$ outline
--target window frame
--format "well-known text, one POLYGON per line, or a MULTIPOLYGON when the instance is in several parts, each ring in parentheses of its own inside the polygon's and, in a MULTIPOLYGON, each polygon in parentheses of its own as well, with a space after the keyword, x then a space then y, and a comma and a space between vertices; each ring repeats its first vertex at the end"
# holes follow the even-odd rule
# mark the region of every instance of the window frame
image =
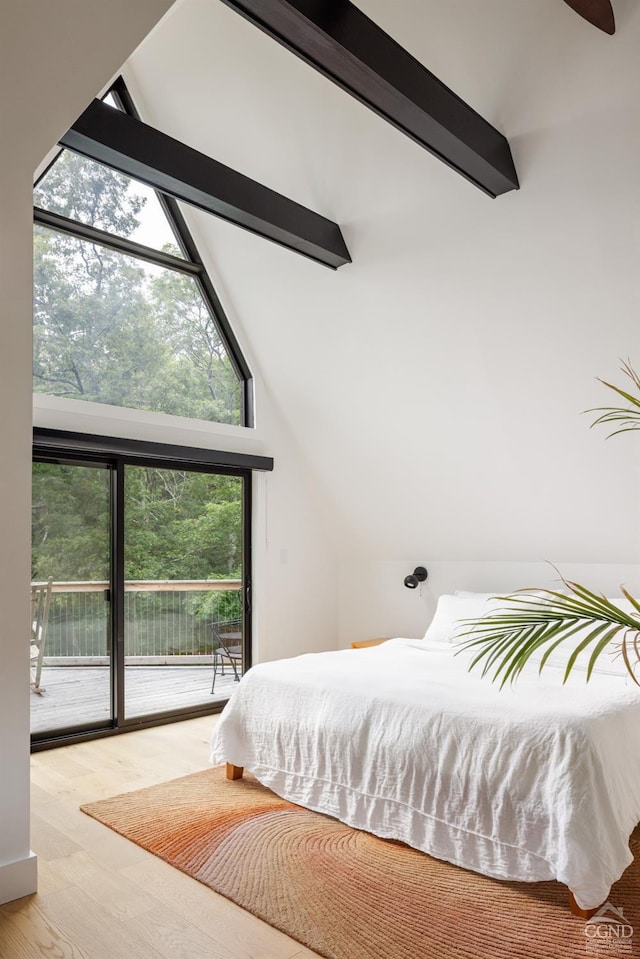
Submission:
POLYGON ((124 692, 125 634, 124 602, 125 552, 124 474, 127 466, 139 466, 234 476, 243 479, 243 666, 244 673, 252 666, 252 588, 253 470, 272 470, 274 461, 267 457, 133 440, 42 428, 33 428, 33 461, 107 467, 111 476, 111 586, 110 637, 111 657, 110 670, 112 718, 104 724, 91 723, 65 727, 31 735, 31 751, 35 752, 61 745, 92 740, 200 716, 218 713, 225 707, 226 700, 126 718, 124 692))
MULTIPOLYGON (((240 427, 255 428, 255 419, 253 377, 183 215, 175 199, 164 194, 154 183, 150 182, 182 252, 184 258, 176 257, 135 241, 114 235, 102 230, 46 210, 34 205, 33 212, 34 224, 72 236, 84 241, 98 244, 112 250, 191 277, 194 281, 213 320, 230 362, 239 382, 240 392, 240 427)), ((141 119, 123 79, 120 75, 103 96, 111 94, 121 110, 136 119, 141 119)), ((34 189, 47 174, 65 148, 61 148, 34 183, 34 189)), ((214 419, 200 422, 220 423, 214 419)), ((135 409, 129 406, 122 409, 135 409)))

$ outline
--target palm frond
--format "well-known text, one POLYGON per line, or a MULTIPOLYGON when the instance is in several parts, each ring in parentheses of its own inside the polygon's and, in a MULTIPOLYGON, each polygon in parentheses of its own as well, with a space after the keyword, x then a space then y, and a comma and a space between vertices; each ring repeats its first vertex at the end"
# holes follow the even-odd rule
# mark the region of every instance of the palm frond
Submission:
POLYGON ((634 395, 620 387, 598 378, 600 382, 627 402, 630 407, 604 407, 590 409, 584 412, 591 413, 595 412, 600 414, 591 425, 612 424, 618 427, 609 434, 607 438, 610 438, 621 433, 640 429, 640 377, 629 361, 623 362, 620 369, 631 381, 638 395, 634 395))
POLYGON ((474 653, 469 669, 482 666, 482 676, 489 675, 502 686, 515 681, 534 654, 542 650, 539 671, 546 665, 552 652, 572 637, 578 638, 578 642, 568 655, 563 682, 566 682, 581 654, 590 649, 586 680, 590 679, 599 657, 614 646, 621 655, 628 672, 635 683, 640 686, 640 680, 636 674, 640 667, 640 604, 623 589, 623 595, 631 602, 633 613, 623 610, 604 596, 561 577, 566 592, 543 589, 522 589, 508 596, 495 597, 505 603, 505 608, 481 618, 461 620, 462 630, 458 633, 459 651, 470 650, 474 653))

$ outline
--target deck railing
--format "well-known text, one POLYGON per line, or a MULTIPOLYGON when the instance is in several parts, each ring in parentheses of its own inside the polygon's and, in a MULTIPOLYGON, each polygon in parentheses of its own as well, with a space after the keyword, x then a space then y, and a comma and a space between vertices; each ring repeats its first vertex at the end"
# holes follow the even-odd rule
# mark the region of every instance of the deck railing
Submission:
MULTIPOLYGON (((162 660, 180 657, 210 656, 213 649, 212 624, 242 618, 241 581, 236 579, 214 580, 125 580, 125 637, 127 657, 162 660)), ((97 660, 109 655, 109 583, 105 581, 53 582, 46 651, 46 659, 52 662, 58 659, 97 660)))

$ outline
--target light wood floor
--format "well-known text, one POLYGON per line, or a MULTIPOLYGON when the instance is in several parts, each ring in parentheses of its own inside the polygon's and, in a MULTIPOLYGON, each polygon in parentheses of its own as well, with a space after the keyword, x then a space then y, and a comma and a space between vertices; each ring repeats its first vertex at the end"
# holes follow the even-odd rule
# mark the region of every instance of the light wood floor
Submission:
POLYGON ((32 847, 39 857, 39 894, 0 906, 0 959, 314 959, 317 955, 80 812, 79 804, 188 774, 207 766, 208 742, 215 718, 202 718, 38 753, 32 756, 32 847))

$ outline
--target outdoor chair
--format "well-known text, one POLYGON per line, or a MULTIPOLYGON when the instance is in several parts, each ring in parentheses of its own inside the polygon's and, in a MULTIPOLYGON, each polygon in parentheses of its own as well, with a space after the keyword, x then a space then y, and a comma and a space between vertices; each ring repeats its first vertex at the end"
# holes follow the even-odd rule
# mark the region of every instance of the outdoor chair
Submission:
POLYGON ((40 683, 47 633, 53 580, 51 576, 46 583, 31 584, 31 624, 30 647, 30 684, 36 693, 41 694, 42 690, 40 683))
POLYGON ((239 681, 242 673, 243 656, 242 631, 242 620, 233 620, 224 622, 211 624, 215 645, 213 656, 213 678, 211 691, 213 695, 218 670, 223 677, 225 674, 225 667, 232 667, 235 681, 239 681))

